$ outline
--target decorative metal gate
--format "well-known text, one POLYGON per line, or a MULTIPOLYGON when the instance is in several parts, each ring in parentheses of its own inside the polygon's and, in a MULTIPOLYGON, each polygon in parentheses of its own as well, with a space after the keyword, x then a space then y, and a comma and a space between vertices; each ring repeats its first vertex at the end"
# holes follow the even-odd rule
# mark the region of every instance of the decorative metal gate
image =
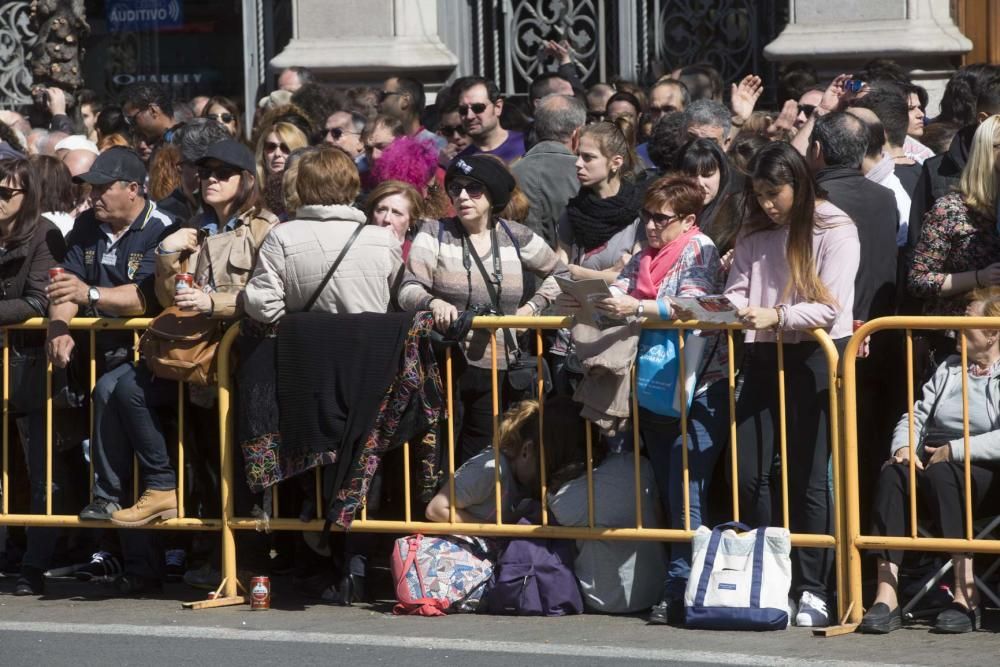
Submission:
POLYGON ((27 62, 31 49, 38 37, 30 30, 30 1, 7 0, 0 3, 0 108, 9 108, 19 106, 30 102, 31 75, 27 62))
POLYGON ((620 77, 647 84, 681 64, 708 63, 718 69, 725 81, 733 81, 750 72, 761 74, 769 84, 775 80, 775 67, 763 58, 763 47, 778 35, 788 21, 788 2, 770 0, 470 0, 473 31, 473 72, 494 79, 506 94, 526 93, 532 80, 552 65, 539 56, 545 39, 567 39, 585 85, 620 77))

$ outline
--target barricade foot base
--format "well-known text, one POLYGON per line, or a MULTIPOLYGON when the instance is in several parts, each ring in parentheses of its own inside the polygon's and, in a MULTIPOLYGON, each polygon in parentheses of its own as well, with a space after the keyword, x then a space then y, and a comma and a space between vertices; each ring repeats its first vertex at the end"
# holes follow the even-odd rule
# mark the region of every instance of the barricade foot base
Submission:
POLYGON ((855 632, 859 624, 857 623, 848 623, 840 625, 831 626, 824 628, 818 628, 813 630, 813 635, 820 637, 832 637, 850 634, 855 632))
POLYGON ((182 607, 186 609, 205 609, 240 605, 249 603, 249 599, 243 596, 233 596, 229 597, 221 597, 192 602, 188 602, 182 603, 182 607))

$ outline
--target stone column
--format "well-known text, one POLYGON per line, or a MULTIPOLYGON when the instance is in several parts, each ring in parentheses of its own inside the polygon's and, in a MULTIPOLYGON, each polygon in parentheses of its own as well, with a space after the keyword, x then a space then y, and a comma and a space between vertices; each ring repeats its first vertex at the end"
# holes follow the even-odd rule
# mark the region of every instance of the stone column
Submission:
POLYGON ((928 115, 937 115, 945 83, 957 64, 957 56, 972 49, 972 43, 960 31, 951 19, 948 0, 790 0, 790 24, 777 38, 764 48, 765 57, 778 61, 805 60, 813 63, 825 76, 849 71, 874 58, 891 58, 910 70, 914 82, 926 88, 929 94, 928 115))
POLYGON ((409 76, 425 82, 431 97, 456 67, 458 59, 442 42, 438 35, 437 0, 296 0, 293 23, 293 38, 285 49, 269 62, 276 69, 292 66, 310 67, 320 80, 339 85, 380 85, 385 78, 395 75, 409 76))

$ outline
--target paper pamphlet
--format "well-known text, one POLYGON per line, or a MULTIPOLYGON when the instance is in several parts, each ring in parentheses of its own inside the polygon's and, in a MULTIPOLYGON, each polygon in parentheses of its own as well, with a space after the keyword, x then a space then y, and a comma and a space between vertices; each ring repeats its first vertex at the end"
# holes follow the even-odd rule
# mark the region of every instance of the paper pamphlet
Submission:
POLYGON ((672 296, 668 298, 677 307, 691 312, 695 320, 714 323, 738 323, 737 307, 731 303, 728 298, 722 295, 707 295, 694 297, 680 297, 672 296))

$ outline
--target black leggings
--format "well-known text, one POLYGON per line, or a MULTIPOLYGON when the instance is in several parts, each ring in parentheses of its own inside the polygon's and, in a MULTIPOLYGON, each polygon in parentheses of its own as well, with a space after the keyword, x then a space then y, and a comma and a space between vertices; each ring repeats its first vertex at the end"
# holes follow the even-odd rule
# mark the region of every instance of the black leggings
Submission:
MULTIPOLYGON (((833 528, 828 468, 830 457, 829 424, 829 376, 826 357, 817 343, 784 344, 788 498, 790 530, 797 533, 832 534, 833 528)), ((772 343, 752 343, 747 346, 743 367, 743 381, 736 407, 738 453, 738 479, 741 520, 752 526, 783 525, 780 498, 780 470, 772 477, 775 459, 780 453, 780 416, 778 402, 777 344, 772 343), (778 500, 773 508, 772 497, 778 500)), ((806 590, 826 600, 834 550, 822 548, 799 548, 793 558, 793 584, 796 599, 806 590)))
MULTIPOLYGON (((940 536, 946 538, 965 538, 964 464, 951 461, 930 465, 924 470, 916 469, 918 498, 921 506, 918 510, 918 519, 931 520, 940 536)), ((909 465, 891 464, 882 469, 876 489, 871 533, 880 536, 907 536, 910 525, 909 492, 909 465)), ((973 463, 971 469, 973 511, 987 503, 993 509, 1000 500, 1000 468, 993 466, 988 467, 973 463)), ((887 550, 880 552, 881 557, 899 565, 903 556, 902 550, 887 550)))

